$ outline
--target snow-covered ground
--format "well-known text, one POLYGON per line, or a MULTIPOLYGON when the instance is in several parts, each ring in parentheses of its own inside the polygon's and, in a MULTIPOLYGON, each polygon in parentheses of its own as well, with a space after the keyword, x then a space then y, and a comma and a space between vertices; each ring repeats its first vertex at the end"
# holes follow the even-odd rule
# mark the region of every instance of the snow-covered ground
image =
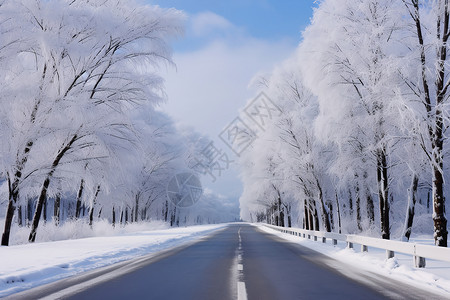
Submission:
MULTIPOLYGON (((282 238, 309 248, 324 254, 349 265, 362 270, 380 274, 386 277, 401 281, 407 284, 423 289, 432 291, 444 297, 450 298, 450 262, 435 261, 426 259, 426 268, 417 269, 413 267, 413 263, 412 256, 396 253, 394 258, 386 260, 386 254, 384 250, 369 247, 368 252, 361 252, 356 244, 354 249, 347 249, 345 242, 338 242, 338 246, 332 246, 328 240, 326 244, 306 239, 288 234, 282 233, 261 224, 254 224, 262 230, 268 233, 276 235, 282 238)), ((432 238, 418 238, 410 240, 413 242, 427 244, 433 244, 432 238)))
MULTIPOLYGON (((0 247, 0 297, 2 297, 37 286, 51 282, 87 271, 144 255, 168 249, 203 237, 227 225, 225 224, 207 225, 165 229, 139 231, 131 233, 124 229, 108 230, 106 234, 111 236, 100 236, 85 238, 9 246, 10 247, 0 247)), ((41 236, 46 234, 41 231, 41 236)))

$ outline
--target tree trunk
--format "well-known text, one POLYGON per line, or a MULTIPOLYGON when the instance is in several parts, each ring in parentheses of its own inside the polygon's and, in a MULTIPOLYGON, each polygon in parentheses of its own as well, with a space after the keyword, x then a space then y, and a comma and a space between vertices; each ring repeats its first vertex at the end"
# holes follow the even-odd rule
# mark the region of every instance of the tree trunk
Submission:
POLYGON ((32 226, 28 241, 31 243, 31 242, 35 242, 37 229, 38 228, 41 215, 45 200, 46 200, 48 187, 49 187, 51 174, 49 174, 45 180, 41 189, 41 192, 39 197, 37 203, 32 223, 32 226))
POLYGON ((48 218, 47 217, 47 206, 48 202, 47 197, 42 201, 44 201, 43 204, 43 217, 44 223, 46 223, 48 218))
POLYGON ((382 238, 385 239, 390 239, 390 227, 389 218, 390 206, 388 194, 388 189, 387 162, 386 155, 384 149, 377 149, 377 174, 378 192, 380 208, 380 215, 382 238))
POLYGON ((447 53, 447 41, 450 35, 449 28, 449 13, 448 0, 445 0, 445 4, 443 10, 443 18, 439 14, 437 21, 437 36, 439 43, 437 55, 438 62, 437 67, 436 90, 436 100, 434 124, 434 134, 432 135, 433 173, 433 210, 434 234, 435 244, 438 246, 447 247, 447 240, 448 236, 447 227, 447 220, 445 214, 444 180, 443 175, 444 168, 443 164, 444 154, 443 150, 444 132, 444 118, 443 107, 446 96, 445 83, 447 77, 445 68, 447 53))
POLYGON ((313 207, 313 214, 314 226, 314 230, 316 231, 320 231, 320 229, 319 218, 317 209, 315 201, 312 201, 313 207))
POLYGON ((164 217, 164 221, 167 222, 168 220, 168 209, 169 211, 168 206, 168 200, 166 200, 165 204, 164 217))
POLYGON ((375 213, 374 202, 369 190, 367 188, 366 192, 367 202, 367 214, 369 221, 370 225, 373 226, 375 222, 375 213))
POLYGON ((94 207, 94 203, 93 205, 92 203, 89 209, 89 226, 91 226, 92 228, 93 222, 94 207))
POLYGON ((403 235, 405 237, 406 241, 409 241, 411 233, 415 211, 415 207, 417 196, 417 191, 419 178, 416 172, 413 176, 410 188, 409 187, 408 198, 408 202, 406 215, 405 224, 403 235))
POLYGON ((113 205, 112 212, 112 226, 115 227, 116 217, 115 211, 115 207, 113 205))
POLYGON ((21 227, 23 226, 23 220, 22 207, 23 206, 19 205, 18 210, 18 226, 21 227))
POLYGON ((359 231, 362 231, 361 216, 361 199, 360 194, 359 185, 357 182, 356 189, 356 212, 357 226, 359 231))
MULTIPOLYGON (((28 159, 29 153, 33 145, 33 141, 29 141, 26 146, 23 153, 22 158, 17 160, 16 165, 16 170, 12 182, 9 174, 7 174, 8 190, 9 197, 8 198, 8 207, 6 212, 5 219, 4 231, 2 235, 1 246, 8 246, 9 242, 10 232, 15 211, 16 205, 19 199, 19 184, 22 178, 22 172, 28 159)), ((32 122, 34 122, 34 118, 33 114, 37 110, 37 106, 35 106, 32 115, 32 122)))
POLYGON ((93 223, 93 219, 94 209, 96 202, 97 197, 100 191, 100 185, 98 185, 96 191, 92 200, 89 212, 89 226, 91 226, 92 228, 93 223))
POLYGON ((175 223, 175 219, 176 215, 175 217, 176 210, 176 206, 174 206, 174 210, 172 211, 171 212, 170 222, 170 226, 173 227, 175 223))
POLYGON ((11 200, 8 202, 7 213, 5 217, 5 226, 4 231, 2 235, 2 246, 8 246, 9 244, 10 231, 12 224, 13 219, 14 217, 15 207, 14 203, 16 202, 11 200))
POLYGON ((439 167, 434 167, 433 192, 433 213, 434 229, 434 233, 435 245, 443 247, 447 247, 447 240, 448 236, 447 227, 447 220, 445 216, 445 198, 443 192, 443 187, 444 181, 442 173, 440 168, 442 167, 442 161, 439 167))
POLYGON ((33 200, 30 198, 28 198, 27 201, 27 213, 26 222, 27 227, 30 227, 33 215, 33 200))
POLYGON ((81 181, 79 189, 77 194, 76 207, 75 215, 75 219, 79 219, 81 211, 82 199, 83 192, 84 188, 84 181, 82 178, 81 181))
POLYGON ((329 213, 330 218, 331 230, 334 231, 335 227, 334 213, 333 209, 333 205, 330 201, 326 203, 328 204, 327 205, 329 213))
POLYGON ((304 226, 306 230, 310 230, 309 212, 309 204, 308 206, 307 201, 305 198, 304 203, 304 222, 305 226, 304 226))
POLYGON ((139 199, 140 197, 138 192, 137 195, 135 197, 135 204, 134 217, 134 221, 137 222, 138 222, 138 218, 139 204, 139 199))
POLYGON ((276 225, 278 226, 285 227, 284 217, 283 206, 281 196, 279 189, 275 187, 276 186, 272 184, 273 189, 275 190, 277 194, 277 198, 275 204, 275 210, 277 214, 276 217, 276 225))
POLYGON ((17 170, 14 180, 12 184, 8 173, 7 179, 9 194, 9 198, 8 205, 5 217, 4 231, 2 235, 2 239, 1 246, 8 246, 9 244, 10 231, 11 229, 13 218, 14 218, 15 206, 18 201, 19 193, 19 189, 18 185, 21 174, 21 170, 17 170))
POLYGON ((353 216, 353 202, 352 193, 350 189, 349 190, 348 192, 349 196, 349 212, 350 216, 353 216))
MULTIPOLYGON (((365 188, 367 204, 367 215, 369 220, 370 226, 373 226, 375 222, 375 213, 374 202, 367 184, 365 184, 365 188)), ((366 180, 368 177, 367 170, 366 172, 365 170, 364 175, 365 182, 367 182, 366 180)))
POLYGON ((288 227, 290 228, 292 227, 291 212, 291 204, 288 204, 286 208, 287 215, 288 227))
POLYGON ((146 207, 142 210, 141 215, 141 220, 144 221, 147 219, 147 207, 146 207))
POLYGON ((60 222, 60 212, 61 194, 59 193, 57 193, 54 204, 54 222, 56 226, 58 226, 60 222))
POLYGON ((327 232, 331 232, 331 225, 328 210, 327 212, 326 207, 324 202, 322 189, 318 179, 316 177, 316 183, 318 190, 318 195, 319 201, 321 205, 322 215, 323 224, 325 225, 325 229, 327 232))
POLYGON ((339 232, 340 234, 342 230, 341 227, 341 216, 340 209, 339 198, 337 192, 335 193, 336 197, 336 202, 337 210, 338 220, 339 232))

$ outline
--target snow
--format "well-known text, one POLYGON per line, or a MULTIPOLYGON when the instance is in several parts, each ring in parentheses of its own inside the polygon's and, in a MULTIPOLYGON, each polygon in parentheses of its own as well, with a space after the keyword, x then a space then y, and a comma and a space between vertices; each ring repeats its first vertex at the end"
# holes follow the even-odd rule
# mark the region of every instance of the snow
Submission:
MULTIPOLYGON (((426 268, 417 269, 413 267, 413 260, 412 256, 395 253, 395 258, 386 259, 386 254, 385 250, 368 247, 368 252, 361 252, 359 248, 355 246, 353 249, 346 248, 345 242, 338 242, 337 246, 332 246, 331 242, 327 239, 327 244, 310 240, 276 231, 261 224, 254 224, 265 232, 276 235, 282 238, 309 248, 363 271, 375 273, 382 275, 388 279, 391 278, 422 289, 428 290, 450 299, 450 262, 435 261, 428 259, 426 261, 426 268)), ((431 237, 427 238, 422 238, 411 239, 411 242, 433 245, 434 241, 431 237)))
POLYGON ((226 226, 225 224, 206 225, 176 228, 140 231, 129 233, 118 232, 116 236, 95 237, 58 241, 0 247, 0 298, 5 296, 87 271, 144 255, 155 253, 175 247, 185 243, 197 240, 226 226))

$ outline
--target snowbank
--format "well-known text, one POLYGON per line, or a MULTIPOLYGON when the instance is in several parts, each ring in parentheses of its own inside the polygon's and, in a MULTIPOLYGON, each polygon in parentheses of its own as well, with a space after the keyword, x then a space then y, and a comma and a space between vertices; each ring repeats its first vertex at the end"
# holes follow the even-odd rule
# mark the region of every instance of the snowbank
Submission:
MULTIPOLYGON (((160 229, 166 229, 170 228, 168 223, 160 221, 129 223, 125 226, 118 224, 114 227, 106 220, 99 220, 94 222, 92 226, 89 226, 86 219, 80 219, 76 221, 66 221, 57 227, 52 221, 47 222, 43 222, 39 225, 36 237, 36 242, 45 242, 94 237, 114 236, 141 231, 144 231, 160 229)), ((26 226, 21 227, 14 223, 11 229, 10 245, 28 244, 28 238, 30 231, 30 227, 26 226)), ((4 219, 0 219, 0 230, 3 232, 4 219)))

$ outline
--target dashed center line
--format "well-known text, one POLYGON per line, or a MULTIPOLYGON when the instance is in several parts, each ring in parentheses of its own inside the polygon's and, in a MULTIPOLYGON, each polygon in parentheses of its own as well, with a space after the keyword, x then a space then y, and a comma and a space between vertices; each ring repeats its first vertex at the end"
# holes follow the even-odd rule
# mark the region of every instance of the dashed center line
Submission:
POLYGON ((247 294, 245 284, 245 282, 238 282, 238 300, 247 300, 247 294))
POLYGON ((238 273, 237 292, 238 296, 237 299, 240 300, 247 300, 247 296, 246 287, 244 280, 243 265, 243 259, 242 252, 243 254, 242 246, 242 242, 241 233, 240 235, 241 228, 239 228, 238 233, 239 241, 239 245, 237 253, 237 267, 238 273))

